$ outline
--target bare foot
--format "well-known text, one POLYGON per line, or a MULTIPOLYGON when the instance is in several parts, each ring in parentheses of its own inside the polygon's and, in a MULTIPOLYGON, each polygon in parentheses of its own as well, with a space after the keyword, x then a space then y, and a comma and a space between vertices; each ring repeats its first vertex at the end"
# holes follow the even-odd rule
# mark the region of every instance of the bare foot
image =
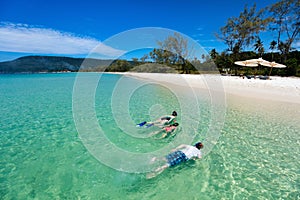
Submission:
POLYGON ((157 162, 157 157, 153 157, 150 161, 150 164, 153 164, 156 160, 157 162))
POLYGON ((146 179, 151 179, 157 176, 157 174, 153 172, 152 173, 148 173, 146 176, 146 179))

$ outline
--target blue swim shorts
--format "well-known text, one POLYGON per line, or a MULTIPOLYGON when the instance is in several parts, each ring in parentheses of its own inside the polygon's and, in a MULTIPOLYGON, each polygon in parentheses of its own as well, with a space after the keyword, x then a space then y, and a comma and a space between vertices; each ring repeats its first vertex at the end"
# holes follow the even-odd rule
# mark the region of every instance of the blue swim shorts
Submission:
POLYGON ((169 165, 170 166, 174 166, 180 163, 188 160, 188 159, 184 153, 180 151, 176 151, 176 152, 171 153, 166 156, 167 161, 169 165))

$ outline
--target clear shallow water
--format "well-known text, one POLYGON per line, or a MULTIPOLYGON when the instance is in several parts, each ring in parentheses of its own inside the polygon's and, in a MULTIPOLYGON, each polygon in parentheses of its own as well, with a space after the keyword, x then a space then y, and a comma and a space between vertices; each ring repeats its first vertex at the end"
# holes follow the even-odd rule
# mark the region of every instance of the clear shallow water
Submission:
MULTIPOLYGON (((300 167, 299 161, 300 149, 300 140, 299 105, 273 102, 257 102, 247 99, 229 98, 225 121, 218 143, 211 152, 199 162, 190 162, 168 170, 152 180, 146 180, 144 173, 136 174, 121 172, 102 164, 89 153, 80 140, 74 123, 72 109, 72 92, 76 74, 36 74, 32 75, 0 75, 0 82, 0 139, 1 143, 0 180, 0 195, 2 199, 118 199, 126 197, 126 199, 223 199, 299 199, 300 167)), ((120 80, 121 75, 103 75, 103 81, 98 88, 95 97, 95 108, 98 121, 110 140, 121 148, 139 152, 150 151, 160 148, 171 142, 172 138, 160 141, 152 138, 144 138, 132 137, 122 133, 123 122, 115 122, 110 105, 116 83, 120 80)), ((146 120, 152 120, 157 115, 179 109, 180 105, 175 95, 166 88, 152 84, 140 87, 133 93, 129 102, 129 111, 132 122, 136 123, 146 120), (163 108, 156 100, 163 103, 163 108)), ((211 115, 208 100, 200 97, 200 109, 201 118, 197 132, 197 139, 204 139, 203 133, 207 131, 211 115)), ((141 82, 137 80, 125 79, 126 84, 134 84, 141 82)), ((139 130, 138 134, 148 134, 143 130, 139 130)), ((182 115, 177 120, 182 122, 182 115)), ((194 119, 192 114, 189 118, 194 119)), ((187 96, 186 101, 191 97, 187 96)))

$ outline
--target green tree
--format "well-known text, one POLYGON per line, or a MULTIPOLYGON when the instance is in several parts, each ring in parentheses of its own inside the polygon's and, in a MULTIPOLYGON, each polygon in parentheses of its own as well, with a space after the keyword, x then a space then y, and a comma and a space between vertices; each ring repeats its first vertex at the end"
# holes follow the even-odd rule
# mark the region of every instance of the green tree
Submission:
POLYGON ((157 63, 161 64, 165 63, 164 53, 162 49, 160 49, 154 48, 153 51, 152 50, 149 54, 150 58, 156 62, 157 63))
POLYGON ((125 60, 115 60, 106 70, 106 71, 117 72, 125 72, 130 70, 131 66, 129 62, 125 60))
POLYGON ((271 50, 272 60, 273 61, 274 60, 274 56, 273 51, 276 49, 277 43, 274 39, 270 44, 269 50, 270 49, 271 50))
POLYGON ((243 48, 249 46, 258 36, 259 32, 266 30, 267 25, 270 23, 271 19, 270 17, 264 18, 264 8, 256 12, 256 4, 249 8, 246 5, 244 9, 240 14, 239 17, 233 17, 229 18, 225 26, 221 27, 220 34, 216 33, 216 37, 224 41, 228 47, 228 51, 235 53, 239 53, 243 48))
POLYGON ((238 73, 238 66, 234 65, 233 62, 240 59, 239 53, 243 50, 242 49, 248 46, 258 37, 260 32, 266 30, 267 25, 270 23, 271 19, 270 17, 264 18, 264 8, 256 12, 256 4, 249 8, 246 5, 244 9, 240 14, 239 17, 233 17, 229 18, 225 26, 221 27, 220 34, 216 33, 216 37, 224 41, 228 47, 227 51, 230 51, 232 54, 229 60, 232 66, 235 70, 235 75, 239 74, 238 73))
POLYGON ((254 45, 255 49, 258 53, 261 58, 264 52, 264 48, 263 43, 259 37, 256 41, 256 43, 254 45))
POLYGON ((211 58, 214 60, 217 58, 218 54, 219 53, 215 50, 217 49, 212 49, 209 53, 211 58))
POLYGON ((175 65, 181 66, 181 69, 183 73, 189 73, 189 66, 187 62, 186 63, 186 59, 191 56, 192 49, 188 46, 188 41, 182 36, 178 33, 174 33, 174 35, 173 36, 169 36, 163 41, 159 41, 158 44, 160 48, 161 49, 155 49, 151 52, 150 53, 150 57, 156 61, 157 62, 166 64, 175 65))
POLYGON ((146 54, 140 58, 140 61, 143 63, 145 63, 146 59, 148 59, 148 55, 146 54))
POLYGON ((140 59, 136 58, 132 58, 133 65, 135 66, 139 65, 139 61, 138 60, 140 59))
POLYGON ((287 58, 288 53, 291 51, 293 42, 299 39, 300 35, 300 1, 298 0, 282 0, 274 4, 269 7, 269 13, 270 11, 272 17, 272 21, 271 30, 277 32, 277 38, 278 50, 280 51, 284 58, 283 62, 285 63, 287 58))

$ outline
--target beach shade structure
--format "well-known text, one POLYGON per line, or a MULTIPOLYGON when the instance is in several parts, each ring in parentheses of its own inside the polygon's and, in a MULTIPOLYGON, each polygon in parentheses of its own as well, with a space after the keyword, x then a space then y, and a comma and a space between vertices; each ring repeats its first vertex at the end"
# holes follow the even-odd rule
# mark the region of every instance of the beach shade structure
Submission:
MULTIPOLYGON (((261 58, 256 59, 252 59, 246 60, 247 62, 260 65, 265 66, 270 63, 269 61, 265 60, 260 57, 261 58)), ((269 79, 269 77, 265 78, 268 79, 269 79)))
POLYGON ((259 59, 253 59, 245 60, 249 63, 251 63, 261 65, 261 63, 265 62, 269 62, 268 61, 261 58, 257 58, 259 59))
MULTIPOLYGON (((246 67, 256 67, 259 65, 257 63, 246 60, 244 61, 238 61, 234 62, 234 64, 246 67)), ((247 78, 249 78, 248 75, 247 78)))
POLYGON ((246 67, 257 67, 258 65, 258 64, 251 62, 250 62, 246 60, 247 61, 238 61, 234 62, 234 64, 246 67))
POLYGON ((265 62, 260 63, 261 65, 266 66, 271 68, 269 73, 269 77, 272 71, 273 67, 278 68, 284 68, 287 66, 285 65, 274 62, 265 61, 265 62))

